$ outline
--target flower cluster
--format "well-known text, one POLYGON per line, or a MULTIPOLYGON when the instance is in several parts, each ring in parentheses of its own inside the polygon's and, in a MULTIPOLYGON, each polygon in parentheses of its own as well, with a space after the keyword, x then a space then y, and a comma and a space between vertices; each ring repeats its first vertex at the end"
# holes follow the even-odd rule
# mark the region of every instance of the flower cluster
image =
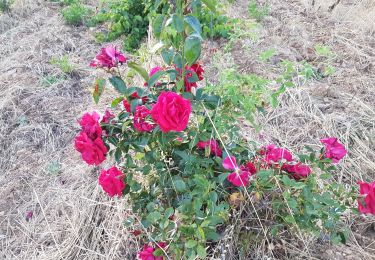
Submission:
POLYGON ((85 113, 79 122, 82 130, 76 138, 74 143, 76 150, 80 152, 83 160, 90 165, 98 165, 104 161, 106 157, 107 149, 103 142, 102 137, 102 129, 99 123, 100 116, 95 112, 91 113, 93 114, 85 113))

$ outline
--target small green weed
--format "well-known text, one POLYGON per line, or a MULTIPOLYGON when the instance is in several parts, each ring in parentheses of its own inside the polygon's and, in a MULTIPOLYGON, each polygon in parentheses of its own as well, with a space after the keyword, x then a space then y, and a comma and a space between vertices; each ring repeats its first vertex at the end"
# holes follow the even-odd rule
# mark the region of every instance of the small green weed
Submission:
POLYGON ((73 4, 69 6, 64 8, 61 12, 62 15, 66 23, 70 25, 78 26, 83 25, 85 20, 87 19, 90 12, 88 8, 81 4, 73 4))
POLYGON ((49 87, 59 82, 65 78, 59 76, 53 75, 46 75, 48 76, 43 77, 41 81, 42 85, 48 87, 49 87))
POLYGON ((68 6, 74 4, 79 4, 79 0, 50 0, 51 2, 58 3, 62 6, 68 6))
POLYGON ((269 11, 269 9, 268 5, 260 6, 258 4, 256 0, 251 0, 249 3, 248 10, 250 17, 257 20, 258 22, 262 21, 264 17, 268 15, 269 11))
POLYGON ((52 58, 50 62, 52 65, 56 65, 61 71, 67 74, 69 74, 73 72, 74 68, 73 64, 71 64, 67 55, 64 55, 64 56, 60 58, 55 58, 57 57, 52 58))

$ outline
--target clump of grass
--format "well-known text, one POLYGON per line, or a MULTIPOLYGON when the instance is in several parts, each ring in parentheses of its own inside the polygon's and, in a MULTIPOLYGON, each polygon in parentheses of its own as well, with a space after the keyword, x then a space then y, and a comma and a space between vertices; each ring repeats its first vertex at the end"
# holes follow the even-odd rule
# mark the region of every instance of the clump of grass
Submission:
POLYGON ((269 8, 268 5, 261 6, 259 5, 258 4, 256 0, 251 0, 249 3, 248 7, 248 11, 251 18, 256 19, 258 22, 263 20, 265 16, 267 16, 269 12, 269 8))
POLYGON ((61 12, 62 15, 65 21, 68 25, 78 26, 83 25, 90 12, 88 8, 83 5, 79 3, 75 3, 64 8, 61 12))
POLYGON ((66 74, 68 74, 72 73, 74 69, 74 65, 70 63, 69 58, 67 55, 62 56, 64 57, 58 58, 55 57, 50 60, 50 62, 51 64, 57 66, 60 70, 66 74))

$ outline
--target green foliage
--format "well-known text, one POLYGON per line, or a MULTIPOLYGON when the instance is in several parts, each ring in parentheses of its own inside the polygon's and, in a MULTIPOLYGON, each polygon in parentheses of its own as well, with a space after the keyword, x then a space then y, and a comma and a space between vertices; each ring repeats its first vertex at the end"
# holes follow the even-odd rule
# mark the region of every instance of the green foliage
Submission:
POLYGON ((88 19, 88 18, 90 11, 88 8, 83 5, 79 3, 75 3, 75 4, 70 5, 61 10, 61 13, 66 23, 69 25, 79 26, 84 24, 85 20, 88 19))
POLYGON ((149 20, 149 14, 155 7, 150 0, 145 1, 131 0, 112 0, 107 2, 107 7, 100 10, 101 11, 91 19, 92 25, 105 22, 109 22, 109 32, 104 34, 102 33, 96 35, 96 39, 99 41, 111 41, 123 35, 125 35, 123 47, 124 46, 124 50, 131 51, 138 48, 142 39, 147 35, 149 20))
POLYGON ((79 4, 80 2, 80 0, 49 0, 52 2, 58 3, 63 6, 68 6, 74 4, 79 4))
POLYGON ((69 58, 67 55, 62 56, 64 57, 59 58, 55 57, 51 59, 50 63, 53 65, 55 65, 64 73, 68 74, 72 73, 74 69, 74 65, 70 63, 69 58))
POLYGON ((219 14, 218 12, 214 12, 207 8, 202 8, 201 12, 199 13, 198 17, 202 25, 203 33, 204 34, 202 34, 204 38, 229 38, 230 34, 233 30, 233 28, 237 22, 236 19, 231 19, 224 15, 219 14))
MULTIPOLYGON (((235 212, 233 198, 239 198, 237 205, 251 200, 255 208, 267 208, 267 222, 259 218, 263 225, 270 225, 274 236, 286 231, 311 233, 317 236, 328 236, 331 242, 346 242, 346 231, 343 227, 342 217, 351 207, 351 203, 355 198, 353 191, 333 181, 329 184, 322 184, 321 179, 326 179, 334 173, 335 167, 330 159, 322 159, 323 150, 317 151, 310 149, 295 161, 307 164, 314 171, 306 177, 296 178, 281 167, 284 162, 273 163, 265 160, 264 149, 244 139, 239 130, 239 124, 246 119, 256 126, 255 114, 270 106, 276 106, 278 96, 288 88, 317 76, 317 70, 309 62, 295 63, 286 60, 280 63, 281 76, 271 80, 252 74, 241 74, 235 67, 222 71, 216 83, 187 93, 184 88, 186 74, 190 73, 189 83, 197 81, 198 77, 194 71, 187 72, 188 68, 200 58, 203 31, 195 8, 205 4, 212 9, 215 5, 210 1, 194 0, 189 13, 184 1, 178 1, 170 13, 161 12, 153 16, 152 28, 156 38, 159 42, 156 49, 165 61, 164 69, 149 77, 144 69, 133 61, 129 61, 129 69, 139 74, 147 83, 148 87, 133 87, 126 83, 120 70, 108 70, 111 75, 108 80, 120 96, 113 100, 111 106, 115 107, 126 98, 130 106, 130 111, 123 110, 108 122, 101 125, 105 134, 101 137, 109 150, 108 155, 112 156, 125 174, 124 181, 127 185, 122 194, 129 196, 133 211, 137 216, 137 221, 131 217, 124 222, 130 228, 141 228, 147 231, 140 237, 147 242, 164 242, 169 245, 164 250, 156 249, 153 256, 163 256, 165 252, 173 259, 203 259, 209 257, 210 251, 206 248, 222 238, 225 229, 235 212), (182 132, 162 132, 158 125, 151 132, 138 132, 134 127, 136 107, 142 105, 150 109, 163 91, 174 91, 190 101, 193 110, 188 127, 182 132), (248 186, 235 186, 227 178, 232 172, 225 170, 222 164, 224 157, 234 155, 238 165, 253 162, 258 172, 252 176, 248 186), (209 148, 200 150, 196 148, 199 141, 215 139, 223 149, 223 156, 213 156, 209 148)), ((104 90, 105 79, 98 79, 95 84, 94 97, 96 103, 104 90)), ((260 59, 265 63, 276 53, 272 50, 261 54, 260 59)), ((244 239, 257 240, 250 234, 244 234, 244 239)), ((240 173, 240 166, 235 166, 235 174, 240 173)), ((148 114, 143 120, 152 120, 148 114)), ((177 109, 173 107, 174 116, 177 109)))
POLYGON ((15 0, 0 0, 0 11, 3 12, 10 12, 11 9, 10 8, 14 1, 15 0))
POLYGON ((248 11, 251 18, 256 19, 259 23, 259 21, 263 20, 264 17, 268 15, 269 11, 269 9, 268 5, 261 6, 259 5, 258 4, 256 0, 251 0, 249 3, 248 7, 248 11))

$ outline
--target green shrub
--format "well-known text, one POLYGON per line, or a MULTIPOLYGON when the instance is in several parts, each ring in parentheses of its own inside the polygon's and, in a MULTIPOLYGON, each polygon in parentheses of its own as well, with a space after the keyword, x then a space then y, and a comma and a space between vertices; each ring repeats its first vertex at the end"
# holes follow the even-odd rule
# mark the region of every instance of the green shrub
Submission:
POLYGON ((62 15, 66 23, 70 25, 78 26, 83 24, 89 13, 89 9, 84 6, 81 4, 73 4, 69 6, 64 8, 61 12, 62 15))
POLYGON ((0 0, 0 11, 3 12, 10 12, 10 6, 13 4, 14 0, 0 0))
POLYGON ((198 16, 200 21, 201 21, 202 27, 203 36, 206 38, 210 37, 211 38, 229 38, 230 32, 232 31, 234 24, 235 20, 231 19, 224 15, 218 14, 220 13, 210 11, 208 8, 202 8, 202 9, 198 16))

